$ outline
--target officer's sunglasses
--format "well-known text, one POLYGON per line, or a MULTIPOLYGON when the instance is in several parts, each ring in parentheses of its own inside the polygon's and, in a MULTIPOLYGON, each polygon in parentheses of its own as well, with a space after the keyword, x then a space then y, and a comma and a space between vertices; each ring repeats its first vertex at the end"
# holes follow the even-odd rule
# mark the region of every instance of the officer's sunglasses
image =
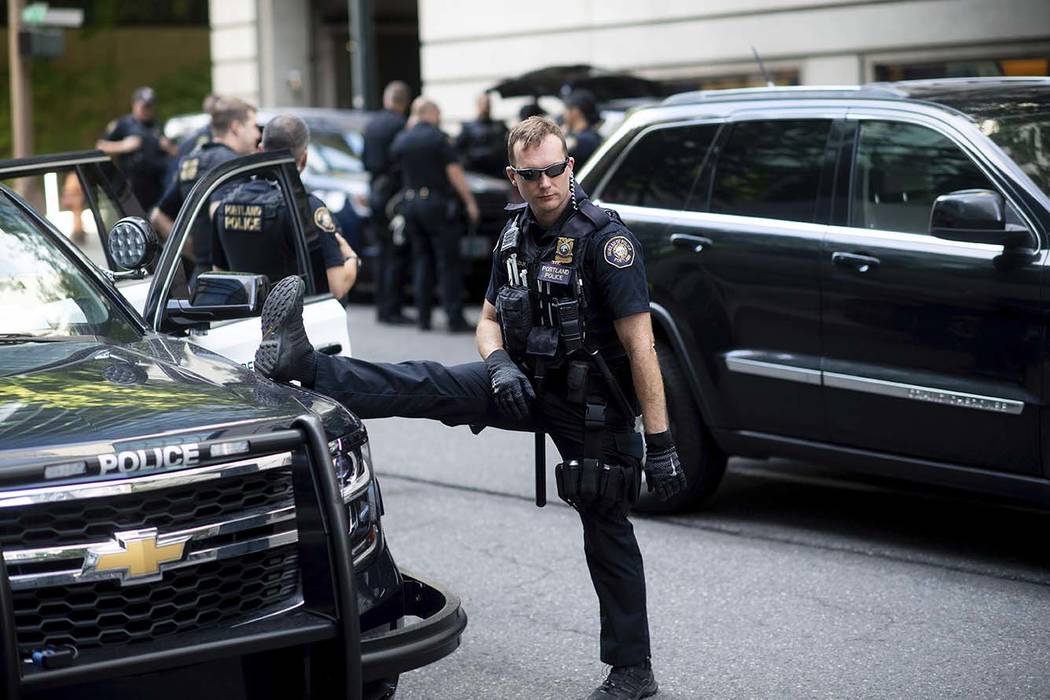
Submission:
POLYGON ((561 162, 553 164, 544 168, 511 168, 515 173, 527 181, 534 181, 538 180, 541 174, 545 174, 549 178, 554 178, 560 176, 568 166, 569 162, 567 158, 561 162))

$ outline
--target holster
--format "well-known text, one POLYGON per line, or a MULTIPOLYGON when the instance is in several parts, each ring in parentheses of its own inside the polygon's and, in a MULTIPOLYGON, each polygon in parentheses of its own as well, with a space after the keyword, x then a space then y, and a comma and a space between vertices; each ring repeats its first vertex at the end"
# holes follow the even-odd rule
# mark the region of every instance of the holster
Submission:
POLYGON ((586 458, 582 460, 572 460, 558 464, 555 468, 555 475, 558 497, 578 510, 591 510, 599 512, 617 512, 626 514, 637 500, 640 487, 639 470, 632 466, 604 463, 597 459, 586 458))

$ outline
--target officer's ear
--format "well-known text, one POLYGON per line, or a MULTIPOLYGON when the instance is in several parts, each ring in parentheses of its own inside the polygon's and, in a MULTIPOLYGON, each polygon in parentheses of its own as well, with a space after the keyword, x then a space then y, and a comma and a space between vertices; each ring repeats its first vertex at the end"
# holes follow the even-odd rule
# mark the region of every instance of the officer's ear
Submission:
POLYGON ((508 166, 505 169, 506 177, 507 175, 509 181, 516 186, 517 182, 515 177, 515 173, 512 167, 508 166))
POLYGON ((568 164, 568 170, 570 173, 570 175, 574 173, 574 169, 575 159, 571 156, 567 156, 568 164))

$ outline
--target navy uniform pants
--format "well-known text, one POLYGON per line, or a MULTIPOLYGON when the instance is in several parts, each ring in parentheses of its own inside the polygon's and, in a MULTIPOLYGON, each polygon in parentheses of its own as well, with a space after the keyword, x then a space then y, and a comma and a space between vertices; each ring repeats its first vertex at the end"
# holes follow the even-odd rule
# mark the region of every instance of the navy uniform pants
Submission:
MULTIPOLYGON (((433 362, 372 363, 356 359, 319 355, 314 389, 337 400, 361 418, 399 417, 436 419, 449 425, 480 425, 531 432, 538 428, 550 435, 564 460, 583 459, 583 406, 569 404, 552 389, 544 392, 529 419, 516 421, 501 416, 493 400, 488 373, 483 362, 446 366, 433 362)), ((625 515, 584 509, 580 513, 583 529, 586 561, 599 602, 601 626, 600 652, 602 662, 613 666, 640 663, 650 656, 643 563, 631 523, 625 515)), ((631 418, 617 414, 610 403, 608 428, 603 441, 603 461, 640 467, 642 444, 631 418)))
POLYGON ((435 276, 438 282, 441 302, 448 319, 453 323, 462 318, 462 307, 463 284, 460 261, 461 226, 448 216, 449 199, 432 194, 426 199, 416 198, 405 203, 404 208, 408 236, 412 246, 413 266, 413 291, 417 308, 419 326, 430 328, 435 276))

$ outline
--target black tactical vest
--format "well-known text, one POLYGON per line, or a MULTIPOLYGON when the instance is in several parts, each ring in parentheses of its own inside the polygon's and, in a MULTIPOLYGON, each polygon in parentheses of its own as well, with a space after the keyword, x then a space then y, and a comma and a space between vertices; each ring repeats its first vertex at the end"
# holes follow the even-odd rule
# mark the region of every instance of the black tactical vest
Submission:
POLYGON ((609 214, 585 199, 579 203, 577 210, 549 239, 538 244, 521 230, 525 210, 523 205, 505 228, 498 242, 498 262, 507 273, 508 281, 497 293, 496 309, 506 349, 514 360, 534 366, 537 359, 542 357, 547 367, 557 368, 568 358, 583 352, 587 340, 585 322, 587 295, 583 266, 591 236, 611 222, 609 214))

